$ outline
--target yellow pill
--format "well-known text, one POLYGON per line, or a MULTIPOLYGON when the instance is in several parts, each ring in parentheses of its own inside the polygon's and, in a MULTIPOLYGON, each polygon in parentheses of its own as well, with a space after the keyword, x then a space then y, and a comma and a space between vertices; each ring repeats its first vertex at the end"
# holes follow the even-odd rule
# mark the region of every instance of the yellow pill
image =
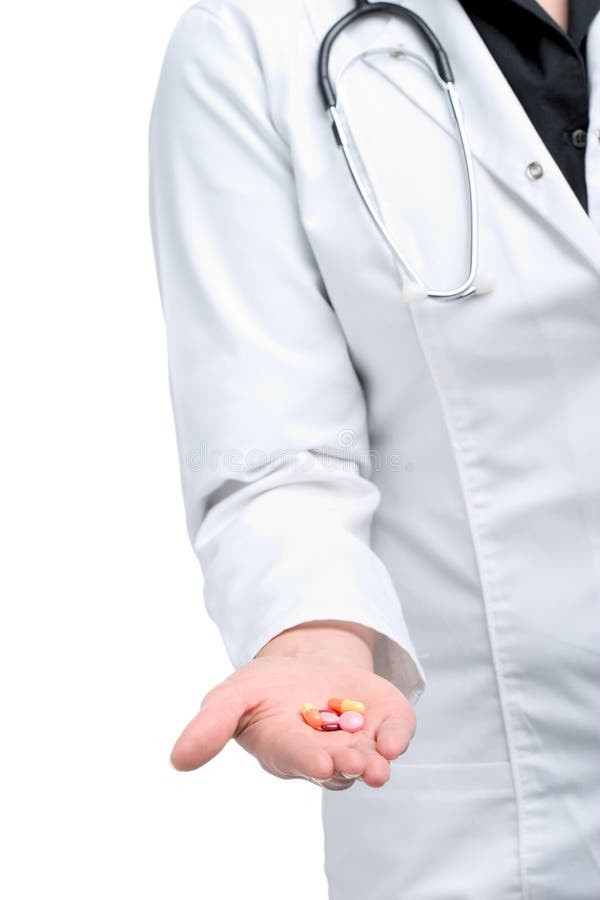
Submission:
POLYGON ((301 713, 306 723, 316 730, 320 729, 323 723, 323 720, 317 707, 313 703, 307 703, 302 704, 301 713))

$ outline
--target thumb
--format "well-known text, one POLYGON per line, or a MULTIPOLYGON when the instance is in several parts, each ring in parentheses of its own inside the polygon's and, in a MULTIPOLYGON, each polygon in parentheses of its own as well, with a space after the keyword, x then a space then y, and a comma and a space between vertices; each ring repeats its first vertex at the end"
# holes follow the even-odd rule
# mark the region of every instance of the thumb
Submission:
POLYGON ((170 760, 174 768, 180 771, 189 771, 199 768, 217 755, 234 735, 238 728, 239 721, 246 707, 238 685, 226 680, 205 695, 198 713, 188 724, 176 742, 172 750, 170 760))

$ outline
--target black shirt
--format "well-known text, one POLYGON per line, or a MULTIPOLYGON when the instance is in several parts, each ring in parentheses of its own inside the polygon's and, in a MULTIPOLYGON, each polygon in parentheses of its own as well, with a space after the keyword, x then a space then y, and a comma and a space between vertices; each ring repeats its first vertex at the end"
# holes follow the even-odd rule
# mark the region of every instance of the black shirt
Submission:
POLYGON ((600 10, 600 0, 570 0, 568 31, 564 31, 535 0, 460 0, 464 8, 525 111, 586 211, 588 203, 585 175, 585 149, 589 120, 589 89, 585 58, 586 38, 593 18, 600 10))

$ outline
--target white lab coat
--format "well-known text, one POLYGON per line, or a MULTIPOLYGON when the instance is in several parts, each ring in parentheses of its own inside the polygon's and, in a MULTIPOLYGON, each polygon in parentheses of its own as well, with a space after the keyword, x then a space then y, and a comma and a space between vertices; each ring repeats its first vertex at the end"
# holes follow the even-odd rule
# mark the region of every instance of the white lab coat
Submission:
MULTIPOLYGON (((364 623, 379 631, 375 668, 417 702, 417 732, 407 753, 392 763, 391 781, 377 790, 358 782, 346 792, 323 791, 326 867, 332 900, 599 900, 600 877, 600 15, 592 25, 587 44, 591 99, 586 165, 590 215, 584 211, 457 0, 413 0, 409 4, 438 34, 452 62, 475 160, 481 215, 481 273, 496 280, 493 292, 453 303, 404 301, 402 274, 362 205, 334 139, 316 87, 317 44, 330 24, 352 6, 349 0, 204 0, 184 13, 168 43, 150 126, 151 221, 168 341, 170 379, 189 532, 204 572, 206 604, 236 668, 252 658, 270 637, 299 622, 332 617, 364 623), (534 181, 526 170, 536 160, 545 174, 534 181)), ((340 104, 356 138, 376 201, 406 255, 434 288, 454 287, 467 271, 467 208, 463 174, 444 94, 421 67, 382 56, 353 64, 342 81, 340 104)), ((401 42, 428 52, 410 25, 386 15, 357 24, 339 38, 332 56, 332 73, 364 47, 401 42)))

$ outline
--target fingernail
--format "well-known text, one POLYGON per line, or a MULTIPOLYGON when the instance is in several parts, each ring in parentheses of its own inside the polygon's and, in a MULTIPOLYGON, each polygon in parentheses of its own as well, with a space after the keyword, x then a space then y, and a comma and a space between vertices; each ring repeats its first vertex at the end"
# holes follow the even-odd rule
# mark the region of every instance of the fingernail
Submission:
POLYGON ((351 779, 353 780, 359 777, 358 775, 354 774, 350 774, 343 772, 338 773, 344 778, 347 779, 351 779))

